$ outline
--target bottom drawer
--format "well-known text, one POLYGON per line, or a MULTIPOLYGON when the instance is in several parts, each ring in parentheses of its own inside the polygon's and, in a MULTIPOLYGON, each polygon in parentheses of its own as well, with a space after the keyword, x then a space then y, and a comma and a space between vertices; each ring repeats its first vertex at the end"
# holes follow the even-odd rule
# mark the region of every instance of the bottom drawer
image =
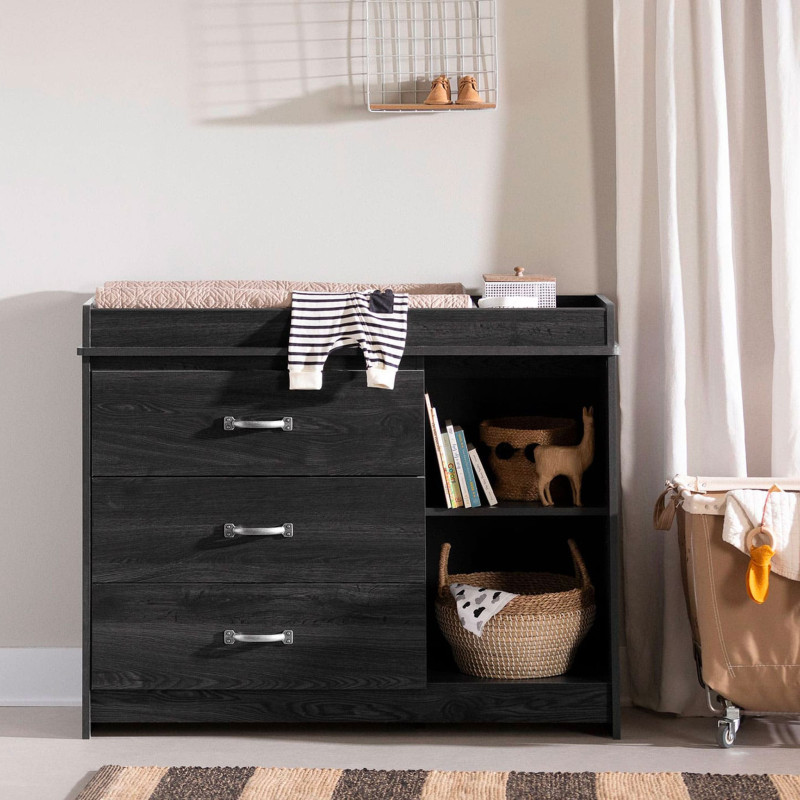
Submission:
POLYGON ((324 584, 320 585, 258 584, 169 585, 97 584, 92 591, 92 688, 97 689, 258 689, 372 688, 386 690, 425 685, 425 590, 423 584, 324 584), (243 634, 277 634, 291 630, 292 644, 236 642, 226 645, 225 630, 243 634))

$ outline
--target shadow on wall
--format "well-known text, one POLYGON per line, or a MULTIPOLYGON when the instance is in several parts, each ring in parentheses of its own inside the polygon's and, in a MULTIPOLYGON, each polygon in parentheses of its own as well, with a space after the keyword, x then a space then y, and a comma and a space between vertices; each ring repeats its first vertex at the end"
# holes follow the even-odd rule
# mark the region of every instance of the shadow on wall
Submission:
POLYGON ((193 58, 193 104, 200 121, 212 123, 269 124, 313 124, 363 120, 364 86, 364 0, 227 0, 193 0, 189 7, 190 40, 193 58))
POLYGON ((0 605, 0 647, 80 646, 81 634, 81 365, 75 351, 81 340, 81 306, 88 296, 66 292, 40 292, 0 300, 0 408, 3 414, 2 457, 0 461, 0 483, 3 502, 3 565, 0 574, 4 602, 0 605))
POLYGON ((589 89, 595 234, 598 269, 598 285, 601 291, 616 300, 616 134, 613 21, 613 0, 590 0, 587 6, 586 29, 588 48, 589 89))
POLYGON ((489 0, 308 0, 194 0, 189 7, 189 25, 192 60, 193 105, 200 121, 208 123, 271 124, 312 124, 363 120, 368 66, 373 101, 385 103, 420 103, 427 96, 433 76, 469 72, 477 75, 487 101, 496 101, 496 70, 490 66, 494 51, 493 20, 483 7, 489 0), (372 47, 367 48, 367 7, 372 47))
POLYGON ((499 190, 495 253, 498 270, 507 271, 516 264, 527 265, 530 271, 553 272, 559 279, 559 294, 586 293, 588 280, 613 299, 616 295, 615 126, 613 28, 613 0, 588 0, 568 3, 507 0, 501 6, 499 35, 503 58, 501 102, 505 119, 505 133, 500 175, 497 184, 499 190), (593 260, 596 271, 593 282, 587 270, 593 260))

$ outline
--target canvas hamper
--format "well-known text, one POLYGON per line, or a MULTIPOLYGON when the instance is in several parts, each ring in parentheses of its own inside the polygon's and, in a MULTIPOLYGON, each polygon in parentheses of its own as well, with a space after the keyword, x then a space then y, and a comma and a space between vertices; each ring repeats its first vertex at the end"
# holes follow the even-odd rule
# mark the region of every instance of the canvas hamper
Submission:
POLYGON ((669 481, 669 489, 659 498, 654 515, 656 529, 668 530, 677 515, 683 586, 699 673, 705 686, 734 704, 748 710, 764 712, 800 712, 800 582, 775 574, 771 575, 768 601, 760 606, 747 597, 745 586, 748 557, 722 539, 726 491, 738 488, 767 488, 775 482, 787 491, 800 489, 797 478, 692 478, 680 476, 669 481))

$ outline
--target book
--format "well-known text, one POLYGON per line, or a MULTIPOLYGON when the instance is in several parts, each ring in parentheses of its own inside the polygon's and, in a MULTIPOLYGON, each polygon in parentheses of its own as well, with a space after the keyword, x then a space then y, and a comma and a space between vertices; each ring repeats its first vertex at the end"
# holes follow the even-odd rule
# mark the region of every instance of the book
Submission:
POLYGON ((451 420, 445 420, 446 428, 453 456, 453 458, 463 501, 464 508, 470 508, 471 506, 469 491, 466 481, 463 464, 461 458, 454 426, 451 420))
POLYGON ((459 453, 462 464, 471 507, 477 507, 481 505, 480 498, 478 492, 476 480, 468 450, 467 444, 464 431, 459 425, 454 427, 459 453))
POLYGON ((452 508, 453 506, 449 486, 449 481, 447 476, 445 459, 442 440, 435 411, 431 404, 429 394, 425 393, 425 402, 438 466, 443 486, 447 508, 452 508))
POLYGON ((434 407, 432 411, 435 425, 442 444, 442 453, 444 470, 447 480, 447 484, 452 508, 458 508, 463 506, 460 490, 447 434, 441 428, 436 410, 434 407))
POLYGON ((453 452, 448 433, 443 431, 441 434, 443 442, 443 448, 446 456, 448 483, 453 499, 453 508, 459 508, 465 505, 463 499, 454 460, 453 452))
POLYGON ((472 444, 467 444, 470 459, 472 463, 475 473, 485 493, 488 504, 491 506, 497 505, 497 499, 494 493, 490 482, 476 449, 472 444))

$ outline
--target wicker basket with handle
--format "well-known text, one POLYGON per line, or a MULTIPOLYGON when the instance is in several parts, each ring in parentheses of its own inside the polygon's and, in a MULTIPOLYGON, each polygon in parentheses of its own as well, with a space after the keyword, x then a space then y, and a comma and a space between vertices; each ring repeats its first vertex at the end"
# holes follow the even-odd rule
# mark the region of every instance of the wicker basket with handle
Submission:
POLYGON ((496 496, 502 500, 535 501, 539 499, 538 482, 533 445, 573 445, 579 442, 578 427, 574 419, 534 416, 500 418, 485 420, 480 423, 480 441, 489 448, 489 464, 496 480, 494 488, 496 496))
POLYGON ((440 629, 451 646, 457 666, 464 673, 484 678, 515 679, 548 677, 564 674, 570 667, 577 649, 595 619, 594 590, 585 565, 574 541, 570 538, 569 543, 575 570, 575 577, 549 573, 504 572, 481 572, 461 574, 448 574, 450 543, 444 543, 441 548, 436 616, 440 629), (459 621, 456 602, 449 589, 449 585, 456 582, 519 594, 487 622, 480 637, 466 630, 459 621))

